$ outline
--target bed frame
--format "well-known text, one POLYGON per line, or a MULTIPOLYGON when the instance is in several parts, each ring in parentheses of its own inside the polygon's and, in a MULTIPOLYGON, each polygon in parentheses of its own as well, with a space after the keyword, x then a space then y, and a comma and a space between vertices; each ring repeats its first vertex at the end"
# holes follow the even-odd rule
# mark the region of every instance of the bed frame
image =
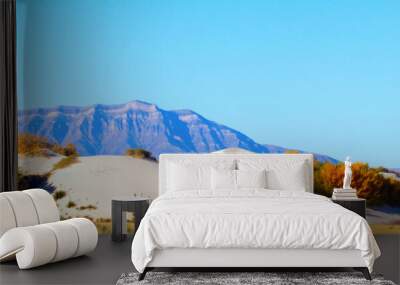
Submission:
POLYGON ((284 268, 289 270, 291 268, 336 268, 340 267, 352 268, 362 272, 367 281, 372 279, 359 250, 330 250, 308 249, 239 249, 235 248, 229 249, 191 249, 171 248, 173 249, 156 250, 152 260, 148 265, 143 273, 140 274, 139 280, 143 279, 148 271, 158 268, 204 268, 208 269, 213 268, 234 268, 238 271, 246 271, 247 269, 284 268))
MULTIPOLYGON (((238 271, 246 271, 246 269, 284 268, 288 269, 293 268, 352 268, 362 272, 367 281, 372 279, 359 250, 340 250, 318 249, 270 249, 228 248, 220 249, 171 248, 169 249, 159 249, 154 252, 153 259, 139 276, 139 280, 143 280, 147 272, 156 268, 201 268, 206 269, 229 268, 238 271)), ((272 160, 297 160, 304 161, 306 165, 307 186, 305 191, 313 192, 313 154, 160 154, 159 171, 159 194, 164 193, 167 178, 167 165, 169 161, 186 160, 216 160, 221 159, 233 161, 242 158, 250 158, 272 160)))

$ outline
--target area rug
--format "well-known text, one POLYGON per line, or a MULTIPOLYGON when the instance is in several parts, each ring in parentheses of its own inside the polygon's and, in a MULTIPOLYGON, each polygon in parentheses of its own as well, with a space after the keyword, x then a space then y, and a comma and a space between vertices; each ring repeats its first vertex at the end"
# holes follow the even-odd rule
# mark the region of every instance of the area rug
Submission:
POLYGON ((144 280, 138 282, 138 273, 132 273, 122 274, 116 284, 119 285, 137 285, 155 284, 160 285, 169 284, 173 285, 196 284, 230 285, 235 284, 245 284, 289 285, 306 284, 345 285, 356 284, 396 285, 392 281, 384 280, 382 276, 378 275, 373 275, 373 281, 366 280, 361 273, 357 272, 267 272, 148 272, 144 280))

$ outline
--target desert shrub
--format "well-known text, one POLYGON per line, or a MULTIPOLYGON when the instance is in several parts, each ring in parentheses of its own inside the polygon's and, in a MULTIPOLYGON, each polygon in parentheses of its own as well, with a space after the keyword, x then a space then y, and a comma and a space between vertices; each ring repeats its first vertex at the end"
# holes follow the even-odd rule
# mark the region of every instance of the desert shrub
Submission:
POLYGON ((18 153, 23 155, 32 156, 49 156, 54 153, 66 156, 77 156, 79 155, 76 148, 72 143, 68 144, 64 147, 54 142, 50 142, 47 138, 27 133, 21 133, 18 137, 18 153))
POLYGON ((52 171, 54 171, 58 169, 62 169, 67 167, 75 163, 79 162, 79 160, 76 155, 75 157, 74 155, 72 156, 68 156, 63 158, 53 165, 53 167, 52 171))
POLYGON ((322 163, 318 161, 314 160, 314 192, 320 194, 330 197, 334 188, 340 187, 343 180, 344 172, 344 168, 343 164, 322 163))
POLYGON ((135 157, 133 158, 146 159, 156 161, 156 159, 152 156, 151 152, 148 151, 140 148, 135 148, 137 149, 128 149, 125 151, 125 155, 135 157))
POLYGON ((97 207, 91 204, 85 206, 81 206, 78 208, 76 209, 83 210, 96 210, 97 208, 97 207))
MULTIPOLYGON (((352 165, 353 176, 351 186, 357 190, 357 196, 367 199, 368 206, 376 206, 385 204, 393 206, 400 206, 400 181, 390 178, 386 178, 379 173, 382 172, 382 168, 373 168, 365 163, 357 162, 352 165)), ((315 193, 330 197, 334 188, 339 188, 343 186, 344 168, 343 162, 339 164, 323 163, 314 160, 314 189, 315 193)))
POLYGON ((72 201, 69 201, 67 204, 67 208, 72 208, 76 207, 76 203, 72 201))
POLYGON ((55 153, 57 154, 64 155, 64 149, 61 145, 57 144, 51 144, 50 148, 49 149, 55 153))
POLYGON ((300 151, 296 150, 287 150, 283 153, 288 154, 300 154, 300 151))
POLYGON ((62 190, 57 190, 59 191, 55 191, 53 194, 54 199, 57 201, 65 197, 66 196, 66 192, 62 190))
POLYGON ((111 223, 112 219, 111 221, 111 218, 97 218, 96 220, 96 224, 97 222, 102 223, 111 223))
MULTIPOLYGON (((111 234, 112 230, 112 226, 111 219, 107 218, 97 218, 94 222, 98 230, 99 234, 111 234)), ((128 221, 127 222, 127 230, 129 234, 133 233, 135 226, 134 222, 128 221)))
POLYGON ((48 151, 49 149, 50 151, 53 146, 47 139, 42 137, 25 133, 23 134, 19 134, 18 139, 18 153, 30 156, 48 156, 48 151))
POLYGON ((66 145, 63 150, 64 151, 64 155, 68 157, 72 156, 74 157, 78 156, 78 153, 75 146, 72 144, 70 143, 66 145))

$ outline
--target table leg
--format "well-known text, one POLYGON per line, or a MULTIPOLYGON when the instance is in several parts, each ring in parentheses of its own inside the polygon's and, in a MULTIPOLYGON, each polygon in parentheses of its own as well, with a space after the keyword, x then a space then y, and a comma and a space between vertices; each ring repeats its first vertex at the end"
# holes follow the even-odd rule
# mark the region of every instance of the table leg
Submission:
POLYGON ((123 240, 122 227, 124 212, 122 211, 122 207, 121 203, 116 202, 112 200, 112 240, 115 241, 121 241, 123 240))
POLYGON ((127 227, 127 219, 126 217, 127 213, 126 211, 122 211, 122 216, 121 220, 122 226, 122 238, 125 239, 128 232, 127 227))

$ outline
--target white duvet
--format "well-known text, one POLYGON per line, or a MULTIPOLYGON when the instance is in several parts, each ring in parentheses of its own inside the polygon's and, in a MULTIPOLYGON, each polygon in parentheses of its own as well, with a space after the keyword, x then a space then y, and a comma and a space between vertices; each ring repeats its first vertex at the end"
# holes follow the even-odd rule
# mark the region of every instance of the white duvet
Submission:
POLYGON ((237 191, 220 191, 216 193, 197 191, 184 191, 167 193, 154 200, 142 221, 134 238, 132 246, 132 261, 136 269, 141 273, 151 260, 155 249, 176 248, 259 248, 322 249, 359 249, 367 267, 372 271, 374 260, 381 254, 367 222, 358 215, 332 202, 328 198, 305 192, 249 189, 237 191))

